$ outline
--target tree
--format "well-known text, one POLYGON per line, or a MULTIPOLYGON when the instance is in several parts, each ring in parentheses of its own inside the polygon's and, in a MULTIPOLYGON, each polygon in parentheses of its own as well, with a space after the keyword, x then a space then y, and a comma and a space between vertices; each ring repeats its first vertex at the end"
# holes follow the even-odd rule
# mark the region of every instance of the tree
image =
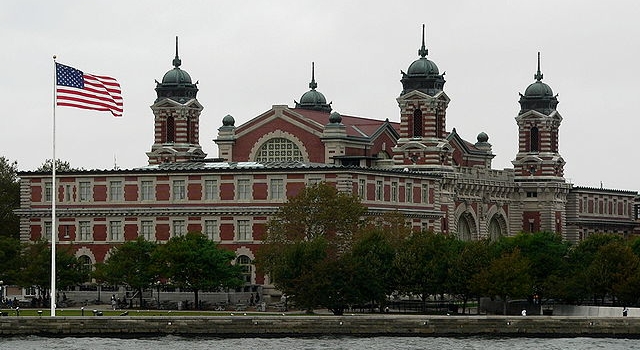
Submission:
POLYGON ((19 218, 14 214, 14 210, 19 208, 20 204, 20 186, 17 174, 17 161, 10 162, 6 157, 0 157, 0 236, 9 237, 19 239, 19 218))
POLYGON ((399 288, 401 292, 420 296, 423 301, 426 301, 427 297, 431 295, 441 295, 446 292, 447 278, 454 246, 458 241, 445 235, 440 235, 429 232, 415 232, 404 242, 397 256, 395 263, 399 273, 399 288))
POLYGON ((637 274, 639 263, 639 259, 632 251, 630 247, 621 241, 613 241, 600 247, 591 262, 586 268, 585 274, 589 290, 596 299, 604 300, 607 295, 615 298, 618 291, 625 293, 624 285, 637 274))
POLYGON ((147 241, 141 236, 136 240, 127 242, 113 249, 107 261, 101 264, 97 264, 94 274, 97 280, 108 282, 112 284, 125 284, 136 291, 139 298, 139 305, 143 305, 143 297, 142 293, 143 289, 150 287, 157 280, 159 273, 159 268, 156 262, 154 253, 157 247, 156 243, 147 241))
MULTIPOLYGON (((593 291, 590 287, 589 277, 587 274, 587 267, 591 265, 601 247, 614 242, 623 243, 624 239, 621 236, 612 234, 594 234, 589 236, 574 247, 569 250, 566 273, 558 286, 561 286, 561 296, 566 302, 573 303, 579 302, 594 297, 593 291)), ((593 269, 591 272, 596 273, 593 269)))
MULTIPOLYGON (((21 256, 22 266, 18 280, 18 284, 24 287, 35 286, 42 290, 50 289, 51 285, 51 251, 50 244, 42 239, 36 242, 24 244, 21 256)), ((71 253, 70 249, 56 249, 56 284, 57 288, 64 288, 84 282, 88 279, 88 274, 83 270, 81 262, 71 253)))
POLYGON ((20 257, 21 249, 21 245, 18 239, 9 237, 0 236, 0 262, 2 262, 2 267, 0 270, 0 280, 5 284, 9 285, 17 283, 20 272, 21 261, 20 257))
POLYGON ((477 284, 474 283, 474 279, 489 263, 489 243, 486 239, 481 241, 474 241, 462 242, 457 252, 453 254, 451 264, 449 269, 447 285, 450 293, 458 296, 463 302, 462 313, 465 313, 468 300, 473 297, 479 297, 481 292, 477 284))
MULTIPOLYGON (((56 159, 56 172, 62 172, 79 170, 80 169, 72 168, 69 162, 67 161, 63 161, 59 159, 56 159)), ((46 159, 45 162, 35 171, 42 172, 52 172, 52 163, 53 163, 52 159, 46 159)))
POLYGON ((158 247, 153 256, 160 264, 160 269, 162 276, 168 279, 174 284, 182 288, 187 288, 193 290, 195 307, 199 307, 199 301, 198 292, 204 289, 231 287, 237 287, 243 285, 241 266, 231 265, 236 255, 231 251, 221 248, 215 243, 199 232, 190 232, 183 236, 172 237, 167 243, 158 247))
POLYGON ((340 193, 333 187, 324 183, 307 186, 297 195, 284 204, 268 223, 267 232, 257 255, 257 265, 260 270, 270 276, 276 288, 292 298, 298 307, 311 311, 315 307, 326 306, 332 309, 334 313, 340 314, 346 306, 346 302, 355 300, 353 282, 350 276, 345 275, 347 270, 353 268, 346 264, 347 260, 339 261, 347 258, 353 246, 353 238, 363 226, 362 218, 367 209, 360 202, 359 198, 350 193, 340 193))
POLYGON ((518 248, 522 256, 528 259, 531 264, 530 273, 533 285, 533 292, 539 300, 543 300, 549 296, 553 297, 557 296, 556 290, 558 278, 564 274, 567 268, 566 257, 568 254, 570 246, 568 242, 562 240, 561 235, 551 232, 538 232, 534 233, 521 233, 512 238, 510 237, 502 239, 510 243, 513 249, 518 248))
POLYGON ((513 298, 524 297, 531 295, 533 285, 530 276, 530 262, 522 256, 518 248, 512 251, 504 253, 499 257, 492 260, 490 264, 475 277, 474 282, 478 284, 483 291, 485 295, 494 296, 499 296, 503 302, 503 312, 506 316, 507 310, 508 300, 513 298))
POLYGON ((353 268, 354 282, 359 293, 358 299, 369 302, 373 305, 377 304, 382 311, 387 296, 391 294, 396 290, 397 282, 397 272, 394 263, 399 248, 390 232, 381 227, 372 227, 357 235, 355 240, 353 249, 349 257, 349 261, 353 268))

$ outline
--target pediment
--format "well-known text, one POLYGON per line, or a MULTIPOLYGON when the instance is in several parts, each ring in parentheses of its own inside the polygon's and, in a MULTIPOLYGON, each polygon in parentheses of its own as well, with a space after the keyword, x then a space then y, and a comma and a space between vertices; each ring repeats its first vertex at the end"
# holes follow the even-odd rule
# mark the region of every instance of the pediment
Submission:
POLYGON ((235 133, 236 138, 239 138, 245 135, 256 131, 257 130, 264 130, 264 132, 269 132, 282 128, 281 124, 284 123, 288 124, 314 134, 321 138, 324 126, 313 120, 297 113, 286 106, 274 106, 274 107, 236 128, 235 133), (281 121, 278 123, 275 121, 281 121), (273 125, 279 125, 276 127, 273 125))
POLYGON ((165 98, 155 103, 151 107, 152 109, 165 108, 171 108, 186 107, 192 109, 203 109, 203 106, 196 99, 192 99, 183 104, 169 98, 165 98))
POLYGON ((443 101, 449 104, 450 99, 444 91, 439 91, 436 95, 432 96, 418 90, 412 90, 406 94, 401 96, 397 98, 397 101, 422 100, 434 100, 443 101))

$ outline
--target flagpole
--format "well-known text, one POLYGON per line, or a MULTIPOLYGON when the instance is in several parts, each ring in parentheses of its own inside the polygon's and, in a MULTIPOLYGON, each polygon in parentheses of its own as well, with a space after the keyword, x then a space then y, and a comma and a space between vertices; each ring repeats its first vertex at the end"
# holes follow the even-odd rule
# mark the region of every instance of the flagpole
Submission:
POLYGON ((56 198, 57 194, 56 177, 56 154, 55 150, 56 138, 56 110, 57 94, 56 89, 57 81, 56 58, 54 54, 53 58, 54 64, 53 109, 52 147, 52 161, 51 165, 52 169, 52 190, 51 203, 52 201, 51 210, 52 214, 51 237, 51 277, 50 300, 50 313, 51 317, 55 317, 56 309, 56 245, 57 234, 56 211, 56 198))

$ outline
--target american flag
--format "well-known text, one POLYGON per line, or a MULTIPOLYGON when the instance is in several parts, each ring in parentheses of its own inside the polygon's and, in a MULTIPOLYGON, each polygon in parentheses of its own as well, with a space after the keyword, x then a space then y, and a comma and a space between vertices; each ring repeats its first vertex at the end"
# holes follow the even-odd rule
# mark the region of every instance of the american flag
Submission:
POLYGON ((63 106, 102 111, 109 111, 116 117, 121 117, 123 110, 123 100, 119 83, 112 77, 87 74, 77 69, 62 64, 56 63, 56 105, 63 106))

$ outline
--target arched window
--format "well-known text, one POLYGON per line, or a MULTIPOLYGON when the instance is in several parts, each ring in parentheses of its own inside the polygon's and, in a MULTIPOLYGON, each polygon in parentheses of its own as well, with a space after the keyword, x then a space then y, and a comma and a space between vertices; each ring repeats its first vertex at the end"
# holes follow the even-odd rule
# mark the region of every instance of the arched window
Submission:
POLYGON ((278 137, 270 139, 262 144, 257 153, 255 161, 260 162, 285 161, 304 161, 301 151, 295 143, 285 138, 278 137))
POLYGON ((415 109, 413 115, 413 137, 419 137, 423 136, 423 120, 422 111, 419 109, 415 109))
POLYGON ((186 125, 187 127, 187 143, 194 143, 193 140, 193 135, 192 121, 191 119, 187 117, 186 125))
POLYGON ((175 122, 174 117, 170 116, 167 118, 166 125, 166 133, 167 133, 166 137, 166 141, 169 142, 175 142, 175 122))
POLYGON ((78 258, 80 265, 80 271, 89 278, 89 274, 92 272, 93 266, 92 262, 90 257, 86 255, 83 255, 78 258))
POLYGON ((241 268, 244 282, 251 285, 252 269, 251 260, 248 256, 244 255, 240 255, 236 260, 236 264, 241 268))
POLYGON ((466 217, 466 215, 462 215, 459 220, 457 226, 457 230, 458 238, 463 241, 470 241, 471 239, 471 228, 468 221, 466 217))
POLYGON ((442 137, 443 121, 441 115, 440 117, 439 109, 436 109, 435 114, 435 120, 436 124, 435 137, 439 138, 442 137))
POLYGON ((501 227, 500 223, 499 222, 495 216, 490 220, 490 222, 488 228, 489 239, 492 241, 496 241, 502 236, 501 227))
POLYGON ((534 126, 534 127, 531 128, 530 133, 530 152, 538 152, 539 150, 539 133, 538 128, 534 126))

